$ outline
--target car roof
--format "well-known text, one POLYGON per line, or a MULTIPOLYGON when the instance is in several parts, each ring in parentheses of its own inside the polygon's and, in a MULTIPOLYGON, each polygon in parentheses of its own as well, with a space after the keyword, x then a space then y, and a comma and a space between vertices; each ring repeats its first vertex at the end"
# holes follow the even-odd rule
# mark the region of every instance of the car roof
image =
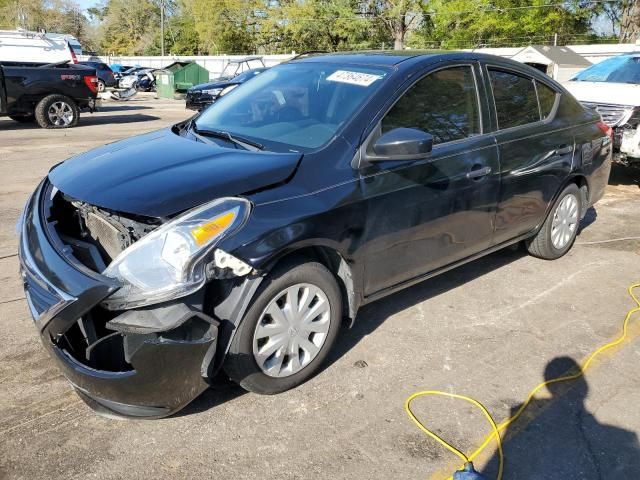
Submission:
POLYGON ((328 54, 316 53, 304 54, 291 60, 290 63, 307 62, 342 63, 376 66, 396 66, 402 63, 413 63, 408 61, 430 59, 434 61, 440 61, 451 59, 484 60, 501 61, 505 58, 473 52, 442 50, 389 50, 387 51, 367 51, 345 52, 332 53, 328 54))

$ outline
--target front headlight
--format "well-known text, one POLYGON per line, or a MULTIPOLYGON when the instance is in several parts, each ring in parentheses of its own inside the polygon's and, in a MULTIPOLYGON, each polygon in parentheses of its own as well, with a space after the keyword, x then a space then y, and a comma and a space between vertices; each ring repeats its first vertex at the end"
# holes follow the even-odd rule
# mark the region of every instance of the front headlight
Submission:
POLYGON ((206 280, 205 267, 215 246, 224 238, 234 233, 242 227, 249 216, 251 205, 248 200, 237 198, 222 198, 189 211, 148 234, 122 252, 114 259, 102 274, 118 280, 124 285, 102 303, 107 309, 116 310, 132 308, 153 304, 185 296, 199 289, 206 280))
POLYGON ((212 89, 208 89, 202 90, 203 95, 204 94, 207 94, 215 97, 216 96, 224 89, 221 88, 216 88, 212 89))

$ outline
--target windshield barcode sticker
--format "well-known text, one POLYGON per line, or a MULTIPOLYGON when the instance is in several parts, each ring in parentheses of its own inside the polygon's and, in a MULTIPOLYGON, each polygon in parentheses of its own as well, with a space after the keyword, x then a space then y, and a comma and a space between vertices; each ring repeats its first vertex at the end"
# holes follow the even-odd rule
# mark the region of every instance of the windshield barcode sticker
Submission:
POLYGON ((327 81, 331 81, 345 83, 361 86, 367 87, 377 80, 381 78, 381 76, 359 72, 338 70, 332 74, 327 77, 327 81))

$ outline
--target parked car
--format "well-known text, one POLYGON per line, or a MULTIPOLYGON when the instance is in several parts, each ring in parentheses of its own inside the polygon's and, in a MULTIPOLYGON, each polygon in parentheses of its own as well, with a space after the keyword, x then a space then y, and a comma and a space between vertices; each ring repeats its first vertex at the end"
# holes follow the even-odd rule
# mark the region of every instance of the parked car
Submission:
POLYGON ((97 83, 98 92, 104 92, 108 88, 114 88, 117 84, 114 74, 110 67, 106 64, 102 62, 94 61, 82 61, 78 63, 84 65, 95 68, 98 78, 98 85, 97 83))
POLYGON ((614 129, 614 147, 630 162, 640 163, 640 52, 636 52, 613 57, 585 69, 564 85, 583 105, 594 109, 601 115, 604 122, 614 129))
POLYGON ((17 62, 21 63, 28 62, 46 64, 68 61, 77 64, 77 57, 82 54, 81 45, 75 37, 62 34, 30 31, 22 29, 16 30, 0 30, 0 62, 17 62))
POLYGON ((92 112, 97 108, 97 78, 95 69, 64 62, 49 65, 45 64, 2 62, 0 66, 0 117, 5 115, 19 122, 36 122, 43 128, 67 128, 77 126, 81 109, 87 109, 92 112))
POLYGON ((148 68, 136 69, 132 74, 126 74, 118 80, 118 87, 125 89, 135 89, 139 91, 155 91, 156 83, 154 72, 154 69, 148 68))
POLYGON ((232 90, 234 88, 266 70, 266 68, 258 68, 247 71, 228 80, 216 81, 197 85, 188 89, 186 96, 186 108, 194 110, 200 111, 215 102, 218 98, 232 90))
POLYGON ((213 80, 219 81, 228 80, 247 71, 265 67, 265 65, 262 57, 258 56, 252 56, 236 59, 231 59, 225 66, 220 76, 213 80))
POLYGON ((203 391, 220 368, 247 390, 268 395, 296 387, 318 372, 335 341, 343 318, 353 323, 360 306, 509 245, 524 242, 532 255, 545 259, 561 258, 573 245, 582 215, 603 196, 611 166, 611 132, 596 113, 583 108, 563 87, 537 70, 507 59, 473 53, 422 54, 408 51, 308 56, 269 69, 219 100, 197 117, 166 129, 96 148, 57 165, 39 185, 25 208, 21 227, 20 260, 26 296, 46 349, 79 393, 92 407, 123 416, 163 417, 177 411, 203 391))

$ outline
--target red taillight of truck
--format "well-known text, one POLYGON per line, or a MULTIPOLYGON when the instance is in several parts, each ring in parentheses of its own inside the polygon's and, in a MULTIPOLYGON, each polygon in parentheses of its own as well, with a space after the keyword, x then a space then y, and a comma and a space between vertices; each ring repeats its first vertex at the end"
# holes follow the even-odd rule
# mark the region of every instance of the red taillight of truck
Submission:
POLYGON ((84 77, 84 81, 87 86, 91 91, 92 93, 96 94, 98 90, 97 88, 98 80, 97 76, 92 75, 94 76, 86 76, 84 77))

